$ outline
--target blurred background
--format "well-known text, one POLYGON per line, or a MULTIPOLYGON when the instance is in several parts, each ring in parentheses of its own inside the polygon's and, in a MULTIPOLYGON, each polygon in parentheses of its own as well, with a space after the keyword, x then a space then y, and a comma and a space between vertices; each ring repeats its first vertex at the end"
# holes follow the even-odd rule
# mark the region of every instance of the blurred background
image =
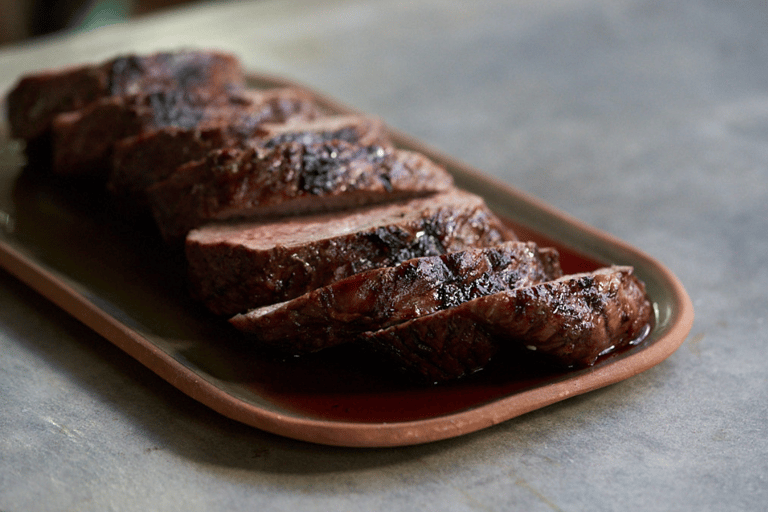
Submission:
POLYGON ((30 38, 65 31, 87 30, 124 21, 128 19, 182 4, 192 3, 192 0, 0 0, 0 46, 30 38))

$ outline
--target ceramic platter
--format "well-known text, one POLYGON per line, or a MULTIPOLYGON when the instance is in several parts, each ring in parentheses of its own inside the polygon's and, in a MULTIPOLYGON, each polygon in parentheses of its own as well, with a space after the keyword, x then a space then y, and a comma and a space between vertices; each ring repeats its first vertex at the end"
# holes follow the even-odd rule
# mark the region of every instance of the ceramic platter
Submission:
MULTIPOLYGON (((222 319, 211 316, 187 294, 183 257, 166 249, 149 224, 122 218, 85 183, 64 183, 25 166, 21 144, 8 139, 7 125, 0 128, 0 265, 186 394, 227 417, 266 431, 305 441, 339 446, 382 447, 425 443, 470 433, 559 401, 629 378, 663 361, 679 347, 690 330, 693 319, 693 307, 679 280, 658 262, 617 239, 574 220, 539 201, 478 172, 403 135, 392 133, 397 145, 423 152, 452 172, 458 186, 483 196, 488 204, 517 230, 519 237, 559 248, 566 272, 590 269, 609 263, 632 265, 645 283, 656 313, 654 328, 643 343, 599 361, 593 368, 557 373, 540 368, 500 363, 459 382, 440 386, 415 386, 387 373, 355 348, 333 350, 326 354, 286 360, 252 347, 222 319)), ((252 75, 252 87, 297 85, 275 77, 252 75)), ((309 91, 329 113, 353 113, 349 108, 309 91)))

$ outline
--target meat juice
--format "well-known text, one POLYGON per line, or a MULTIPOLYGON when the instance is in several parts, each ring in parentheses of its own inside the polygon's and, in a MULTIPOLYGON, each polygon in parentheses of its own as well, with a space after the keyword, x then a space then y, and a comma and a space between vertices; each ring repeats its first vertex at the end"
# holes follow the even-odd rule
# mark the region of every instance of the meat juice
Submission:
MULTIPOLYGON (((125 219, 108 204, 108 199, 92 193, 89 183, 74 182, 64 185, 49 174, 31 172, 32 179, 20 178, 9 190, 16 215, 14 236, 45 263, 90 291, 110 311, 138 326, 161 338, 174 356, 192 363, 193 370, 245 388, 283 408, 314 418, 366 423, 397 422, 421 420, 467 410, 522 391, 571 377, 577 372, 551 366, 524 351, 502 353, 483 370, 456 381, 435 385, 410 382, 354 343, 299 358, 287 358, 268 353, 226 330, 222 317, 197 315, 199 305, 190 305, 187 299, 177 300, 183 289, 183 269, 178 257, 165 257, 154 239, 125 219), (117 282, 133 285, 138 282, 145 286, 131 287, 129 292, 116 293, 117 282), (146 296, 152 299, 146 303, 135 300, 146 296), (151 307, 158 301, 165 307, 151 307)), ((543 247, 554 247, 559 250, 564 274, 592 271, 605 264, 554 242, 541 234, 510 222, 522 240, 531 240, 543 247)), ((21 164, 0 151, 0 170, 18 170, 21 164)), ((604 355, 596 364, 601 365, 625 353, 630 348, 604 355)), ((50 165, 46 158, 34 158, 28 167, 50 165)), ((5 142, 5 133, 0 129, 0 143, 5 142)))
MULTIPOLYGON (((572 376, 572 371, 552 367, 525 354, 502 354, 481 371, 456 381, 433 385, 409 381, 407 377, 394 373, 391 367, 373 359, 365 350, 352 344, 297 358, 286 358, 251 347, 249 341, 221 328, 227 340, 222 344, 218 324, 227 322, 212 315, 208 321, 204 310, 195 315, 203 323, 213 325, 214 335, 189 341, 192 348, 184 350, 182 356, 196 367, 222 380, 239 385, 282 408, 310 417, 339 421, 376 423, 413 421, 446 415, 473 408, 516 393, 572 376)), ((124 272, 133 272, 138 281, 158 281, 169 297, 185 297, 181 307, 202 307, 186 297, 182 266, 177 258, 165 258, 163 246, 156 247, 158 240, 147 240, 146 226, 135 227, 132 220, 121 219, 79 183, 64 187, 60 179, 23 172, 12 189, 17 212, 16 235, 45 253, 76 240, 75 246, 87 249, 94 261, 109 261, 119 269, 121 258, 126 259, 124 272), (51 225, 51 214, 60 226, 63 214, 69 228, 59 233, 39 230, 41 226, 51 225), (152 263, 146 280, 134 264, 136 260, 152 263)), ((595 270, 605 264, 557 243, 534 230, 508 222, 522 240, 535 241, 540 247, 555 247, 559 252, 563 272, 568 274, 595 270)), ((73 263, 60 269, 94 286, 92 269, 87 272, 73 263)), ((596 364, 601 364, 629 350, 632 346, 602 357, 596 364)))
MULTIPOLYGON (((450 414, 473 408, 510 395, 569 377, 573 370, 554 367, 525 353, 502 353, 484 369, 474 374, 455 381, 433 385, 410 381, 402 375, 394 374, 391 367, 374 360, 364 349, 348 345, 305 356, 285 359, 265 357, 255 357, 260 363, 249 372, 253 377, 245 385, 259 395, 286 409, 311 417, 328 420, 373 423, 416 421, 450 414)), ((560 252, 560 260, 564 273, 588 272, 604 266, 603 263, 556 243, 539 233, 508 222, 522 240, 535 241, 540 247, 554 247, 560 252)), ((619 355, 631 347, 601 357, 596 364, 600 364, 619 355)))

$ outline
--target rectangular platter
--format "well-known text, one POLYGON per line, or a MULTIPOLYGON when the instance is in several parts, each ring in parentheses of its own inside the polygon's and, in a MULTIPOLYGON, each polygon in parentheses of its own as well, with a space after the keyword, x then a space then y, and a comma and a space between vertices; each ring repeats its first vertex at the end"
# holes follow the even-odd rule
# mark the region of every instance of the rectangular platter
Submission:
MULTIPOLYGON (((224 321, 206 312, 187 292, 183 256, 170 253, 149 224, 122 218, 82 182, 61 182, 26 167, 21 144, 8 138, 7 124, 0 125, 0 265, 189 396, 228 417, 266 431, 304 441, 338 446, 381 447, 426 443, 470 433, 548 405, 629 378, 663 361, 681 345, 693 324, 692 303, 678 279, 659 262, 623 242, 575 220, 504 183, 487 176, 400 133, 391 132, 396 145, 422 152, 451 171, 458 186, 482 196, 493 210, 510 223, 520 237, 559 249, 565 272, 588 270, 607 264, 632 265, 645 284, 655 312, 655 322, 647 339, 632 348, 603 358, 593 367, 564 373, 511 363, 493 366, 459 382, 437 386, 414 385, 388 374, 353 347, 287 361, 251 346, 224 321)), ((360 113, 304 87, 328 113, 360 113)), ((251 74, 251 87, 300 86, 283 78, 251 74)))

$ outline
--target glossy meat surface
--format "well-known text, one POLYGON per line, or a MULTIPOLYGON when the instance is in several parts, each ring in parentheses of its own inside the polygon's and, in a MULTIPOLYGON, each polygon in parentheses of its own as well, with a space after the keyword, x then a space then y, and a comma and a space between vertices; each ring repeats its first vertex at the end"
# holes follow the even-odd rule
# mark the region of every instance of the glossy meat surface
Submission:
POLYGON ((384 125, 380 120, 369 117, 351 115, 347 116, 325 116, 309 121, 290 119, 283 123, 266 123, 261 126, 260 134, 245 143, 255 146, 273 147, 286 142, 298 142, 306 145, 335 140, 366 146, 372 145, 391 146, 391 141, 384 125))
POLYGON ((474 298, 521 286, 528 286, 561 276, 557 252, 550 249, 540 249, 531 242, 509 242, 492 247, 473 249, 441 255, 408 260, 394 267, 375 269, 360 273, 305 294, 290 301, 253 310, 229 320, 235 327, 250 334, 258 341, 274 345, 289 353, 297 354, 314 351, 355 340, 360 333, 380 329, 460 304, 474 298))
POLYGON ((267 148, 226 149, 212 154, 206 159, 180 168, 167 179, 149 188, 148 194, 153 213, 163 237, 171 241, 183 237, 188 231, 209 221, 236 218, 261 218, 338 210, 426 195, 449 190, 453 184, 452 178, 444 169, 418 154, 383 146, 363 146, 338 140, 315 143, 283 142, 267 148))
MULTIPOLYGON (((266 95, 260 91, 245 90, 223 94, 216 90, 198 91, 188 91, 173 89, 147 94, 103 98, 80 110, 59 115, 54 121, 52 129, 53 145, 53 155, 52 164, 54 172, 65 175, 91 175, 108 179, 111 169, 114 145, 120 140, 166 128, 176 128, 190 132, 227 124, 229 133, 249 134, 254 132, 262 122, 283 120, 298 108, 296 101, 274 102, 274 95, 266 95)), ((300 103, 308 100, 301 100, 296 93, 293 98, 300 103)))
POLYGON ((100 98, 175 89, 195 90, 203 89, 223 92, 234 87, 243 87, 244 79, 238 60, 231 55, 214 52, 180 52, 176 53, 160 53, 143 56, 132 55, 118 57, 103 63, 41 72, 23 77, 8 95, 8 115, 12 136, 28 140, 41 136, 49 129, 54 117, 60 113, 78 110, 100 98))
POLYGON ((210 151, 239 143, 250 138, 268 136, 276 127, 292 121, 289 126, 306 124, 319 116, 318 109, 309 95, 292 88, 280 88, 261 91, 250 91, 228 96, 225 104, 216 103, 201 110, 201 121, 190 126, 174 125, 149 130, 115 141, 109 179, 107 186, 111 193, 125 201, 134 201, 146 207, 145 189, 166 178, 184 163, 204 158, 210 151))
POLYGON ((369 269, 394 265, 416 257, 438 255, 474 247, 492 246, 516 238, 487 207, 481 197, 465 192, 455 191, 429 197, 326 214, 290 217, 268 222, 244 222, 212 224, 191 231, 185 240, 191 286, 196 296, 215 313, 230 316, 261 306, 288 300, 330 283, 369 269))
POLYGON ((628 344, 644 333, 652 319, 652 307, 646 296, 644 285, 634 276, 630 267, 609 267, 592 273, 569 275, 553 281, 481 297, 451 308, 382 330, 365 334, 366 339, 379 350, 391 357, 404 369, 429 381, 437 382, 465 376, 483 368, 501 349, 528 350, 565 366, 587 366, 593 364, 599 356, 628 344))

